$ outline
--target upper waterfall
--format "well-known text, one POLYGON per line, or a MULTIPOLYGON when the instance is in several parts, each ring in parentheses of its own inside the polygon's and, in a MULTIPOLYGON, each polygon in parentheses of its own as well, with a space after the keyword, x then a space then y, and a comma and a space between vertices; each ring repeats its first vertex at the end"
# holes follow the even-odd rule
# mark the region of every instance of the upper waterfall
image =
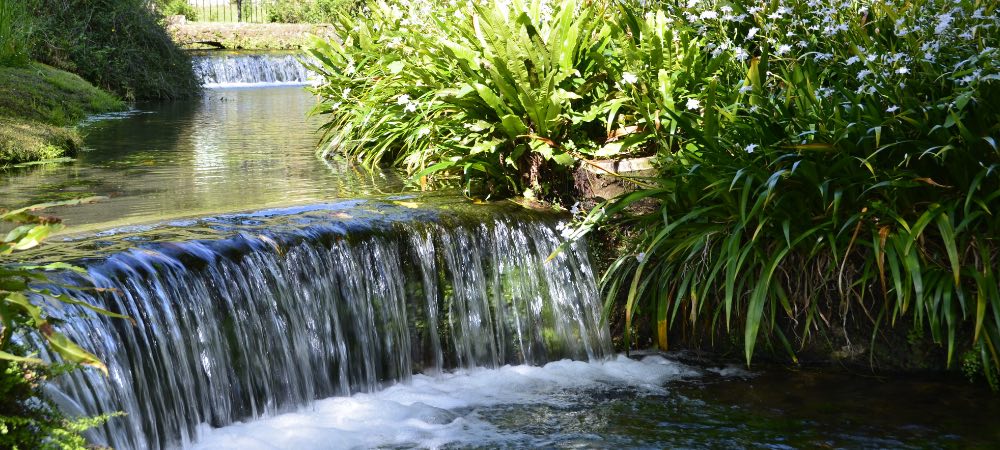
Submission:
POLYGON ((300 55, 290 54, 240 54, 226 53, 221 55, 206 55, 194 57, 193 62, 196 74, 201 78, 204 86, 209 88, 255 86, 268 85, 303 85, 308 83, 310 73, 299 60, 300 55))
POLYGON ((105 360, 111 372, 108 379, 93 371, 76 371, 60 381, 59 388, 73 408, 90 415, 124 410, 128 414, 94 432, 93 440, 118 448, 167 448, 187 445, 195 439, 200 424, 218 426, 292 410, 322 397, 372 391, 391 383, 407 380, 414 372, 435 373, 453 367, 499 367, 506 364, 539 364, 563 358, 593 360, 611 355, 609 332, 601 322, 597 290, 585 247, 580 244, 545 262, 561 240, 552 220, 525 214, 467 217, 435 213, 409 221, 383 217, 359 220, 350 209, 336 212, 317 210, 287 221, 300 227, 243 231, 229 238, 152 244, 118 253, 88 265, 89 281, 95 289, 81 293, 88 301, 134 317, 138 325, 106 318, 67 321, 65 333, 105 360))

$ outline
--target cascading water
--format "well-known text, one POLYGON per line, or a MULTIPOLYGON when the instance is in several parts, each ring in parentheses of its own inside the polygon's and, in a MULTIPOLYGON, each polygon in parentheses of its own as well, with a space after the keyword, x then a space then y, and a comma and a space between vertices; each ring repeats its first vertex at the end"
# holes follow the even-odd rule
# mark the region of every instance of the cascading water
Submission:
POLYGON ((584 247, 574 247, 545 262, 560 240, 550 220, 503 215, 479 223, 448 214, 419 220, 316 220, 296 230, 261 234, 243 232, 229 239, 152 245, 120 253, 88 266, 95 291, 83 291, 88 300, 134 317, 137 326, 116 319, 68 320, 66 333, 107 362, 111 374, 107 379, 94 371, 76 371, 58 385, 67 408, 91 415, 119 411, 127 412, 92 434, 92 440, 119 448, 167 448, 187 445, 197 438, 202 423, 217 427, 240 421, 294 410, 319 398, 373 391, 395 382, 408 380, 415 372, 438 373, 445 369, 543 363, 563 358, 598 360, 611 355, 609 332, 601 323, 595 283, 584 247))
POLYGON ((303 85, 309 82, 309 72, 299 60, 300 55, 288 54, 222 54, 224 55, 196 56, 193 60, 195 71, 201 79, 204 86, 210 88, 279 85, 303 85))

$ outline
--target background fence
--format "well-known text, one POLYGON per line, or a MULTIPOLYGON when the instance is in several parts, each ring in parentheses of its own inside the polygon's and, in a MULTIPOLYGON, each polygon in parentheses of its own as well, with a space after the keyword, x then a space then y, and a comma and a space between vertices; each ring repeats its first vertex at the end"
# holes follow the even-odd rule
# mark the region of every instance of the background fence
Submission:
POLYGON ((196 14, 195 20, 199 22, 242 22, 263 23, 268 22, 268 13, 269 7, 275 0, 188 0, 188 4, 195 10, 196 14))

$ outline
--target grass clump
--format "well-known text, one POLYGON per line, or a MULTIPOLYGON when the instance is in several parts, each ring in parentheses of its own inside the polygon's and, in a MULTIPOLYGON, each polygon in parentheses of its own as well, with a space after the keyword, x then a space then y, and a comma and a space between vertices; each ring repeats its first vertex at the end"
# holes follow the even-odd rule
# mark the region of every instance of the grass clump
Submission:
POLYGON ((651 322, 657 342, 666 348, 669 336, 707 331, 741 345, 748 363, 761 344, 792 357, 817 336, 837 336, 853 355, 859 341, 874 346, 888 333, 938 346, 949 365, 960 355, 977 355, 983 375, 996 387, 1000 370, 1000 246, 998 242, 1000 200, 1000 15, 995 4, 970 0, 786 0, 767 3, 715 0, 688 2, 533 0, 485 0, 453 5, 424 2, 369 1, 357 15, 341 14, 333 24, 343 42, 318 43, 311 53, 325 82, 315 89, 324 101, 317 111, 330 117, 322 153, 338 152, 372 165, 389 164, 405 168, 417 179, 458 177, 469 194, 508 195, 527 192, 562 201, 571 170, 596 159, 653 154, 659 174, 631 180, 639 189, 593 209, 565 234, 575 239, 597 226, 627 226, 639 231, 631 250, 618 258, 602 281, 611 302, 624 313, 626 343, 631 339, 636 317, 651 322))

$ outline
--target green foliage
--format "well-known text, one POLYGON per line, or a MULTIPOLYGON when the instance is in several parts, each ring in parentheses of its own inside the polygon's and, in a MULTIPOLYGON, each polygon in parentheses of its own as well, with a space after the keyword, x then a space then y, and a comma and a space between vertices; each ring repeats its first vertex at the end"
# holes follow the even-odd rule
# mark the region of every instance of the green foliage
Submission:
MULTIPOLYGON (((42 386, 47 379, 81 365, 94 367, 107 374, 107 369, 99 359, 80 347, 55 330, 53 322, 45 312, 49 308, 76 305, 107 316, 127 318, 75 299, 68 295, 50 290, 53 284, 46 273, 57 271, 83 271, 65 263, 52 263, 41 266, 0 264, 0 440, 7 449, 84 449, 87 444, 81 433, 87 429, 99 425, 117 414, 69 420, 43 395, 42 386), (36 332, 50 353, 71 364, 46 365, 38 355, 38 351, 16 341, 15 336, 36 332)), ((16 251, 29 249, 37 246, 50 234, 61 229, 62 225, 56 219, 35 215, 34 211, 50 206, 79 204, 93 199, 84 199, 35 206, 11 211, 0 210, 0 221, 8 231, 0 240, 0 255, 5 257, 16 251)))
MULTIPOLYGON (((75 299, 66 294, 53 291, 45 284, 52 284, 45 272, 66 271, 85 273, 82 269, 64 263, 53 263, 44 265, 7 265, 0 267, 0 359, 22 363, 43 364, 42 360, 34 356, 20 356, 7 351, 13 344, 14 331, 25 327, 38 332, 45 341, 50 350, 68 362, 95 367, 106 373, 107 369, 95 356, 78 346, 56 330, 44 311, 48 306, 65 304, 79 306, 104 315, 121 318, 125 317, 75 299)), ((0 256, 6 256, 16 251, 25 250, 38 246, 49 235, 64 228, 58 220, 48 217, 37 216, 32 212, 51 206, 76 204, 94 201, 96 199, 82 199, 33 206, 10 211, 0 210, 0 222, 14 226, 0 241, 0 256)))
POLYGON ((107 414, 95 417, 86 417, 71 419, 64 416, 53 403, 45 397, 42 387, 46 381, 73 369, 73 366, 43 366, 14 362, 0 361, 0 441, 5 449, 19 449, 72 450, 92 448, 83 436, 84 431, 102 424, 121 413, 107 414))
POLYGON ((19 0, 0 0, 0 67, 17 67, 26 65, 29 61, 28 45, 30 41, 31 29, 30 17, 24 7, 23 3, 19 0))
POLYGON ((364 0, 275 0, 267 5, 267 16, 268 22, 285 23, 332 23, 337 19, 338 15, 347 12, 357 12, 359 7, 363 4, 364 0))
POLYGON ((567 193, 568 172, 581 157, 603 157, 622 154, 619 145, 607 145, 618 102, 606 99, 615 82, 602 71, 612 32, 605 20, 606 12, 597 4, 566 0, 551 4, 537 0, 528 4, 487 1, 451 7, 427 2, 369 3, 364 13, 368 20, 358 22, 355 15, 343 13, 333 23, 338 35, 344 36, 344 43, 319 42, 309 51, 326 82, 314 90, 324 99, 317 112, 330 115, 322 154, 343 153, 368 165, 391 164, 405 167, 415 178, 460 173, 465 190, 471 194, 530 194, 558 199, 567 193))
POLYGON ((631 36, 626 67, 636 66, 637 81, 624 108, 657 146, 662 171, 650 187, 619 199, 590 214, 585 228, 641 199, 656 199, 656 212, 624 219, 646 231, 634 254, 621 257, 604 281, 610 295, 627 290, 627 322, 637 313, 654 316, 662 335, 679 320, 729 329, 740 324, 748 363, 762 334, 771 338, 794 358, 795 342, 804 342, 816 331, 844 327, 847 321, 871 320, 875 329, 907 323, 946 348, 950 362, 958 345, 978 347, 983 370, 993 378, 1000 365, 995 346, 1000 342, 1000 294, 997 290, 997 219, 1000 153, 1000 89, 995 44, 1000 36, 995 9, 968 2, 919 1, 898 3, 825 2, 767 6, 707 2, 694 9, 666 7, 642 15, 625 6, 618 20, 631 36), (643 69, 648 60, 665 71, 643 69), (744 16, 745 20, 722 20, 723 15, 744 16), (684 61, 673 68, 659 61, 684 61))
POLYGON ((873 343, 882 329, 907 326, 900 334, 940 344, 951 362, 963 348, 975 348, 988 380, 1000 375, 1000 298, 997 244, 1000 170, 1000 17, 995 4, 965 0, 869 1, 821 0, 764 3, 705 0, 698 2, 608 2, 483 0, 456 6, 419 2, 369 2, 361 15, 341 13, 333 23, 344 43, 318 42, 310 52, 325 82, 315 89, 324 101, 316 111, 329 116, 322 153, 343 153, 368 165, 389 164, 406 168, 416 178, 460 174, 467 192, 507 195, 528 191, 559 200, 571 168, 598 158, 655 154, 659 175, 634 181, 641 189, 593 209, 568 235, 575 238, 612 220, 640 231, 633 252, 618 259, 602 281, 610 303, 623 294, 627 341, 637 314, 652 319, 661 347, 681 320, 695 329, 735 331, 749 363, 760 340, 794 356, 817 332, 849 336, 865 320, 873 343))
POLYGON ((172 0, 168 1, 157 2, 160 4, 160 10, 164 16, 183 16, 190 21, 196 21, 199 17, 198 11, 186 0, 172 0))
POLYGON ((49 65, 78 74, 97 86, 111 91, 128 100, 181 98, 197 94, 199 86, 188 56, 173 43, 161 24, 160 16, 149 7, 146 0, 26 0, 34 14, 35 25, 33 57, 49 65))

